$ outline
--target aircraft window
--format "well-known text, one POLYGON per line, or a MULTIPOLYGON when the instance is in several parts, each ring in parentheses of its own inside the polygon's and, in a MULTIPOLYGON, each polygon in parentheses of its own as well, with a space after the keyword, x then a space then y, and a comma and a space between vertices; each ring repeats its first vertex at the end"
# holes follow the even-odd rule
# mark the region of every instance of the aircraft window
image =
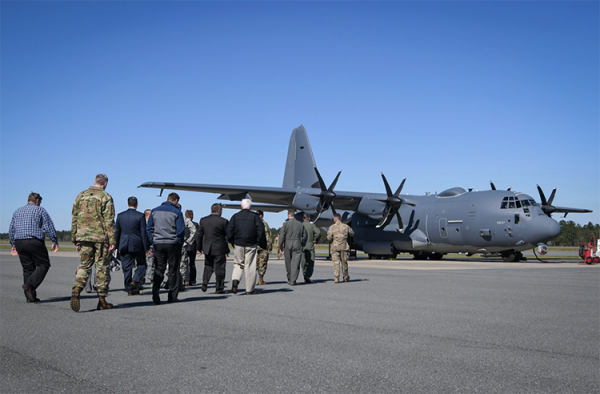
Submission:
POLYGON ((514 197, 509 197, 510 202, 511 201, 514 201, 514 197))
POLYGON ((504 201, 508 201, 508 197, 504 197, 503 200, 504 201))
POLYGON ((509 209, 514 209, 515 207, 515 202, 513 201, 509 201, 509 209))
POLYGON ((508 203, 507 201, 503 201, 501 204, 501 209, 507 209, 507 205, 508 203))
POLYGON ((516 206, 517 208, 521 208, 521 204, 520 200, 517 199, 516 202, 516 206))
POLYGON ((529 200, 529 202, 530 202, 532 206, 538 206, 538 204, 534 201, 536 200, 529 200))
POLYGON ((530 204, 529 200, 522 200, 521 203, 523 207, 529 207, 530 205, 530 204))

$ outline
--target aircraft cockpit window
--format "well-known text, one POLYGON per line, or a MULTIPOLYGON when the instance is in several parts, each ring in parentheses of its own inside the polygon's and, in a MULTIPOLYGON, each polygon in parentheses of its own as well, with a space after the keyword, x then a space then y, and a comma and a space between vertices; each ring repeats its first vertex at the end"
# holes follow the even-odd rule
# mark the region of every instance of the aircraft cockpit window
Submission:
POLYGON ((509 209, 511 209, 515 208, 515 202, 513 201, 509 201, 509 209))
POLYGON ((536 201, 532 199, 528 201, 530 202, 532 206, 537 206, 539 205, 535 202, 536 201))
POLYGON ((521 208, 521 204, 520 200, 517 199, 516 202, 516 206, 517 208, 521 208))
POLYGON ((530 205, 530 204, 529 200, 521 200, 521 203, 523 207, 529 207, 530 205))
POLYGON ((508 203, 507 201, 503 201, 501 204, 501 209, 507 209, 507 205, 508 203))

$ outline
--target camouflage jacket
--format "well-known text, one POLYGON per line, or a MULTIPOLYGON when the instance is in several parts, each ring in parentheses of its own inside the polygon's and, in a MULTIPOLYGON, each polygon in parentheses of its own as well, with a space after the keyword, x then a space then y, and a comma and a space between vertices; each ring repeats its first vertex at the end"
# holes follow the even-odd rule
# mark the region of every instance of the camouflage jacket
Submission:
POLYGON ((73 205, 72 214, 72 226, 71 230, 72 240, 75 243, 81 241, 90 242, 107 243, 111 245, 116 244, 115 235, 115 213, 113 200, 111 196, 100 187, 91 186, 90 188, 80 193, 77 197, 73 205))
MULTIPOLYGON (((271 232, 270 228, 266 222, 262 219, 261 219, 265 229, 265 234, 267 242, 267 249, 265 250, 271 251, 273 247, 272 243, 271 232)), ((263 248, 258 247, 258 249, 262 249, 263 248)))
POLYGON ((330 226, 328 230, 327 235, 328 240, 331 244, 331 252, 346 250, 350 249, 348 242, 349 238, 355 234, 351 227, 341 222, 337 222, 330 226))

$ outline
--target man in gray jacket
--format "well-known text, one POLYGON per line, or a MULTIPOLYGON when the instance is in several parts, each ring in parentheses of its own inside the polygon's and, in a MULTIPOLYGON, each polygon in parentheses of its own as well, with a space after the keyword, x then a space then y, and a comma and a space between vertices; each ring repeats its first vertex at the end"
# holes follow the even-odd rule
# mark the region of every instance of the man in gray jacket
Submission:
POLYGON ((302 251, 304 245, 306 244, 307 236, 306 230, 301 222, 295 218, 295 210, 288 210, 288 219, 283 225, 280 232, 280 242, 279 247, 284 253, 288 284, 295 286, 299 274, 302 251))
POLYGON ((179 270, 182 246, 184 241, 184 236, 185 226, 182 212, 176 205, 179 201, 179 197, 177 193, 170 193, 167 198, 167 201, 152 210, 146 225, 148 239, 154 247, 154 253, 156 265, 154 273, 152 291, 152 299, 155 304, 159 305, 161 301, 159 296, 160 286, 164 278, 165 270, 168 264, 169 268, 168 278, 169 282, 168 303, 178 302, 178 298, 180 279, 180 274, 179 270))

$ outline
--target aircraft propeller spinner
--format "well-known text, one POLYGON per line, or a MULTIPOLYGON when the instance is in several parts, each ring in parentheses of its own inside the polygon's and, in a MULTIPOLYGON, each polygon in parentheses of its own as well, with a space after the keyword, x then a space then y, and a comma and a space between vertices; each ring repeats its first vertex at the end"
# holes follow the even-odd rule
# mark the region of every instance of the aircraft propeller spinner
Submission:
POLYGON ((556 192, 556 188, 554 188, 548 200, 546 200, 545 196, 540 186, 538 185, 537 184, 537 188, 539 192, 541 203, 541 207, 543 211, 547 216, 551 217, 551 214, 556 211, 556 209, 552 204, 556 192))
POLYGON ((393 195, 388 182, 386 178, 382 172, 381 174, 386 190, 387 198, 384 200, 377 200, 386 204, 382 214, 383 218, 376 226, 376 228, 386 227, 391 221, 394 215, 396 215, 399 225, 400 229, 403 229, 404 227, 401 217, 399 214, 399 208, 403 203, 408 205, 415 206, 415 204, 406 202, 402 199, 399 196, 406 180, 406 178, 404 178, 400 185, 393 195))
POLYGON ((330 208, 335 216, 336 212, 333 203, 336 196, 335 192, 333 191, 341 174, 341 169, 338 173, 336 177, 329 187, 327 188, 319 172, 315 166, 314 169, 318 179, 319 185, 321 189, 321 193, 312 196, 319 197, 320 200, 317 215, 313 222, 315 222, 319 219, 323 212, 330 208))

